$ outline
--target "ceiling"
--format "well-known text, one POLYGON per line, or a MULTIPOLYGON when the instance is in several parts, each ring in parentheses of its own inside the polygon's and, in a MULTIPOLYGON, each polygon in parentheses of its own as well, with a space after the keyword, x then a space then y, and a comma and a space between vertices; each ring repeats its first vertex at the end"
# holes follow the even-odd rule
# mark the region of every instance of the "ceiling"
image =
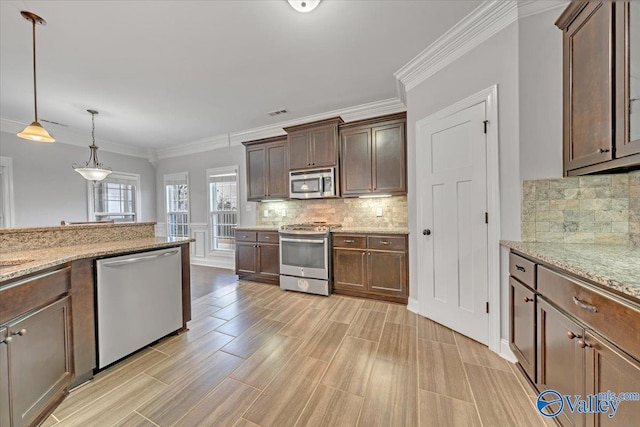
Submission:
POLYGON ((283 0, 242 1, 4 1, 0 2, 0 119, 27 124, 33 120, 30 23, 19 15, 20 10, 33 11, 48 21, 46 26, 37 26, 38 106, 40 118, 64 124, 68 127, 43 123, 52 134, 73 132, 89 139, 91 124, 88 108, 97 109, 96 134, 99 139, 151 150, 178 146, 207 138, 396 97, 394 73, 479 5, 480 1, 403 1, 324 0, 313 12, 304 14, 295 11, 283 0), (270 118, 267 112, 287 108, 288 114, 270 118))

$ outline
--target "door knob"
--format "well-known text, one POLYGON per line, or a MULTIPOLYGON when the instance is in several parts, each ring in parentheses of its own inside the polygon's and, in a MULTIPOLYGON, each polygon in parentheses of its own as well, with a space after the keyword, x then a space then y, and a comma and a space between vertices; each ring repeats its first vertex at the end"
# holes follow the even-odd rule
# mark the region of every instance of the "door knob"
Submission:
POLYGON ((427 236, 431 235, 431 230, 429 229, 424 229, 422 232, 422 234, 427 236))

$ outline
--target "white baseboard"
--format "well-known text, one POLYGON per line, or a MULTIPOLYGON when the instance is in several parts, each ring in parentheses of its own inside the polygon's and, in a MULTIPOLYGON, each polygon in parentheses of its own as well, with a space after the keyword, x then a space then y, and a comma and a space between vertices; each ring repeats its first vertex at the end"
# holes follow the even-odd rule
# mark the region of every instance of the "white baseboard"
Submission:
POLYGON ((418 314, 418 300, 415 298, 410 297, 409 296, 408 301, 407 309, 412 312, 418 314))
POLYGON ((195 265, 213 267, 232 270, 233 272, 235 269, 235 259, 233 258, 226 259, 222 258, 215 258, 217 259, 195 257, 191 257, 190 264, 195 265))
POLYGON ((508 340, 504 339, 501 339, 501 347, 499 355, 503 358, 507 360, 512 363, 516 363, 517 360, 511 349, 510 349, 508 340))

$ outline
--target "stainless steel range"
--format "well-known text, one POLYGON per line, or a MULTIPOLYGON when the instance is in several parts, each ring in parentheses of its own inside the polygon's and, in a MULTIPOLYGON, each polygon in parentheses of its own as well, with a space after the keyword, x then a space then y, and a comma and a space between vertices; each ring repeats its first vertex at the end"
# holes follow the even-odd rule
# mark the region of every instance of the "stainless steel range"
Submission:
POLYGON ((341 224, 329 224, 322 222, 312 223, 285 225, 280 228, 280 287, 283 289, 323 295, 329 295, 331 290, 331 258, 330 254, 331 246, 331 231, 341 228, 341 224))

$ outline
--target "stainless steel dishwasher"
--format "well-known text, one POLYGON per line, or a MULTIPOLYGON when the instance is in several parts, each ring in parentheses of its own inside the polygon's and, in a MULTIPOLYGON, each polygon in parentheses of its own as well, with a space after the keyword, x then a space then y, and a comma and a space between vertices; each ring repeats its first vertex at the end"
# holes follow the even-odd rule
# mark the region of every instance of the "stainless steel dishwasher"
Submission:
POLYGON ((169 248, 160 250, 96 260, 97 290, 98 368, 102 368, 177 330, 182 327, 182 297, 181 248, 169 248))

